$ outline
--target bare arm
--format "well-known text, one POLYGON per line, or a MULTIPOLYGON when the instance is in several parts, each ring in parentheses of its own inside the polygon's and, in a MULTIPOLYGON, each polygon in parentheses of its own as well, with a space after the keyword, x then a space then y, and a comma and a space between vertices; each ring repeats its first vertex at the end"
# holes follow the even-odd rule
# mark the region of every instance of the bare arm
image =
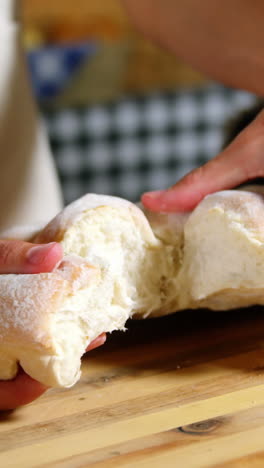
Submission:
POLYGON ((129 15, 139 29, 149 37, 163 45, 192 66, 211 77, 228 85, 248 90, 264 96, 264 0, 186 0, 182 1, 172 0, 123 0, 129 15))
MULTIPOLYGON (((264 2, 260 0, 186 0, 182 1, 172 0, 142 0, 138 2, 131 0, 123 0, 130 16, 138 27, 149 37, 165 46, 188 63, 209 76, 231 86, 241 88, 264 96, 264 2)), ((204 196, 215 191, 234 187, 255 177, 264 177, 264 110, 252 124, 246 129, 221 153, 202 167, 193 171, 171 188, 163 191, 144 194, 141 200, 146 207, 154 211, 186 211, 194 208, 204 196)))

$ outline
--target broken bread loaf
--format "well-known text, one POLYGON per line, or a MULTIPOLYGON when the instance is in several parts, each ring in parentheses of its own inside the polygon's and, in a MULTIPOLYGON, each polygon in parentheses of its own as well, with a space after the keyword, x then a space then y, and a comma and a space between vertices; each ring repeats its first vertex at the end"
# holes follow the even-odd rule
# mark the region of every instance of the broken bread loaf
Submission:
POLYGON ((264 189, 251 187, 243 190, 219 192, 206 197, 191 214, 157 214, 143 211, 135 205, 119 198, 89 194, 71 204, 34 237, 34 242, 41 243, 56 241, 62 244, 65 257, 52 273, 0 276, 0 379, 11 379, 16 375, 18 362, 31 377, 49 386, 60 387, 71 387, 80 377, 81 357, 90 342, 103 332, 123 330, 128 317, 142 317, 163 315, 184 309, 204 307, 217 310, 222 310, 264 303, 264 189))

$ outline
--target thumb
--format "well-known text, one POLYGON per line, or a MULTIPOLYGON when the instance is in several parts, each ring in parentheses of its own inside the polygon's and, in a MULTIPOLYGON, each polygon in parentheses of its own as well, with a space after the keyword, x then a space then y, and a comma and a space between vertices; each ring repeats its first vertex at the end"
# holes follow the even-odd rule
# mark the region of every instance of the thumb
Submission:
POLYGON ((36 399, 46 391, 47 387, 37 381, 28 376, 21 368, 17 375, 13 380, 5 381, 0 381, 0 410, 8 410, 17 408, 19 406, 25 405, 36 399))
POLYGON ((167 190, 154 192, 145 193, 142 197, 142 202, 145 207, 153 211, 173 212, 178 211, 187 211, 191 210, 208 194, 221 190, 229 189, 256 177, 264 177, 264 134, 263 130, 264 126, 264 111, 262 111, 254 121, 243 131, 238 136, 227 148, 216 157, 203 166, 192 171, 176 184, 167 190))
POLYGON ((39 273, 52 271, 56 265, 62 258, 63 252, 61 245, 55 242, 52 242, 48 244, 34 244, 17 240, 0 240, 0 274, 9 273, 39 273))

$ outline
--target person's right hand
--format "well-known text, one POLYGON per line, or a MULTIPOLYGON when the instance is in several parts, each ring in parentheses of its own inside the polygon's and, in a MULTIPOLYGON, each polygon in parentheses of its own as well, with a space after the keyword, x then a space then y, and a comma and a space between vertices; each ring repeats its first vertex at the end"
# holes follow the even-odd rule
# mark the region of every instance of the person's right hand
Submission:
POLYGON ((147 209, 158 212, 180 212, 192 210, 206 195, 220 190, 231 189, 241 184, 249 181, 255 178, 264 177, 264 110, 262 110, 251 124, 236 137, 228 147, 213 159, 203 166, 192 171, 172 187, 166 190, 145 193, 142 197, 142 203, 147 209))
MULTIPOLYGON (((38 245, 16 240, 0 240, 0 274, 11 273, 39 273, 52 271, 58 262, 62 259, 63 251, 60 244, 53 242, 49 244, 44 244, 38 245)), ((17 375, 13 380, 7 381, 0 381, 0 410, 6 410, 13 409, 19 406, 29 403, 37 398, 47 390, 46 386, 33 379, 20 369, 17 375)), ((106 335, 102 334, 91 343, 87 350, 89 351, 105 343, 106 335)))

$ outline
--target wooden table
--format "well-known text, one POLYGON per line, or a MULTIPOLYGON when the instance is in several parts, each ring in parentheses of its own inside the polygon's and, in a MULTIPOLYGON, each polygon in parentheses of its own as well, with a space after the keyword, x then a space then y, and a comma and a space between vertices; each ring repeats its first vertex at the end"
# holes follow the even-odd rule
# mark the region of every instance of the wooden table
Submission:
POLYGON ((14 412, 2 413, 0 424, 0 466, 25 468, 36 467, 77 468, 90 466, 103 467, 177 467, 181 468, 204 467, 264 467, 264 311, 260 308, 223 313, 200 311, 180 313, 166 318, 130 323, 128 333, 113 333, 103 348, 89 353, 83 360, 83 375, 81 381, 70 390, 51 390, 34 403, 14 412))

